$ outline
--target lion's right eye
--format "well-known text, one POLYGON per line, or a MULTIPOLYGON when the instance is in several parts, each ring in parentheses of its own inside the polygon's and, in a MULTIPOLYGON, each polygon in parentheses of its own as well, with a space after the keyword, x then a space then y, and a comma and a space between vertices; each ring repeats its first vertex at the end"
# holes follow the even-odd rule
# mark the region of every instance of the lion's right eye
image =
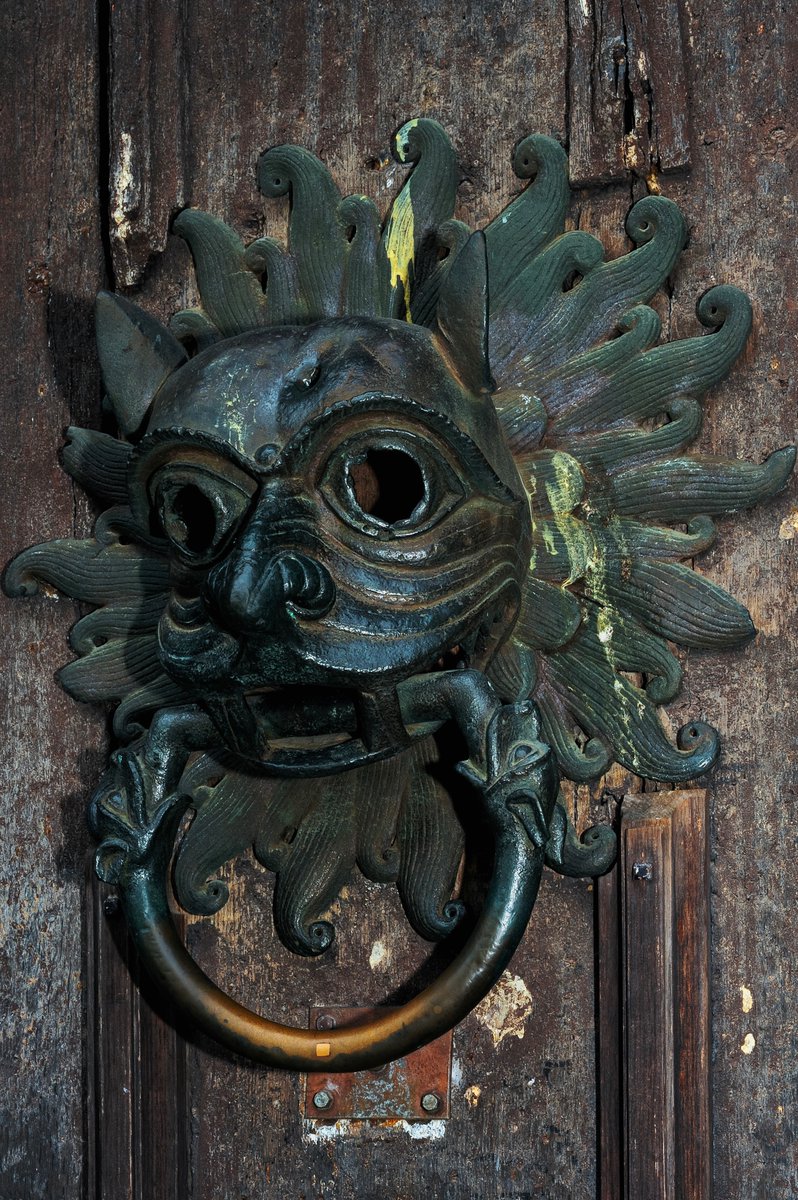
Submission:
POLYGON ((173 467, 164 469, 156 476, 150 489, 154 512, 163 533, 184 557, 194 560, 205 560, 215 557, 232 534, 250 503, 252 492, 248 489, 194 467, 173 467))
POLYGON ((201 490, 191 483, 162 494, 159 514, 164 531, 169 538, 180 547, 192 553, 203 554, 212 548, 217 539, 217 521, 213 501, 201 490))

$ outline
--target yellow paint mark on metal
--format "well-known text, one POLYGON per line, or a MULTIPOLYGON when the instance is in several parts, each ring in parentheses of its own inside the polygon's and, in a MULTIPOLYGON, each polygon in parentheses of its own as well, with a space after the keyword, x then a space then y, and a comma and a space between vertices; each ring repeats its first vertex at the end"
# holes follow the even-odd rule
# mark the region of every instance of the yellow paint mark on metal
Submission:
POLYGON ((467 1103, 471 1108, 475 1108, 478 1106, 482 1090, 479 1085, 472 1085, 466 1089, 464 1094, 467 1103))
POLYGON ((541 531, 545 547, 548 553, 552 556, 556 556, 556 541, 552 532, 544 523, 541 527, 541 531))
MULTIPOLYGON (((584 487, 584 479, 580 466, 572 456, 562 452, 553 452, 550 461, 555 477, 546 481, 546 495, 555 525, 564 543, 569 562, 569 575, 563 582, 564 586, 584 576, 593 546, 593 540, 586 526, 570 514, 582 498, 584 487)), ((556 554, 556 541, 552 533, 547 531, 544 525, 542 535, 547 551, 552 555, 556 554)), ((533 497, 537 490, 537 482, 532 474, 530 478, 530 493, 533 497)))
POLYGON ((611 614, 602 609, 598 611, 597 620, 597 634, 600 643, 605 644, 609 643, 613 637, 614 627, 612 623, 611 614))
POLYGON ((746 985, 741 985, 739 991, 740 989, 742 1011, 747 1014, 751 1012, 753 1007, 754 1002, 752 992, 746 985))
MULTIPOLYGON (((564 545, 569 564, 567 577, 561 582, 566 586, 584 577, 589 567, 594 550, 594 543, 591 533, 583 522, 569 514, 554 514, 553 520, 564 545)), ((556 545, 553 535, 549 535, 552 541, 556 545)))
POLYGON ((406 320, 411 322, 410 303, 410 274, 413 262, 414 246, 414 218, 410 191, 406 188, 397 195, 391 214, 386 242, 386 253, 389 261, 391 273, 391 285, 401 285, 404 294, 406 320))
POLYGON ((550 460, 554 473, 554 478, 546 483, 546 491, 553 514, 570 514, 582 497, 584 489, 584 477, 577 461, 566 453, 558 451, 553 453, 550 460))
POLYGON ((779 538, 782 540, 793 540, 798 534, 798 509, 793 509, 789 515, 782 521, 779 530, 779 538))
POLYGON ((318 1058, 329 1057, 331 1052, 331 1044, 328 1042, 318 1042, 316 1045, 316 1055, 318 1058))
POLYGON ((533 1010, 532 996, 523 980, 505 971, 493 990, 474 1008, 474 1014, 481 1024, 490 1032, 494 1047, 497 1048, 506 1037, 512 1036, 522 1039, 525 1034, 525 1025, 533 1010))
MULTIPOLYGON (((396 197, 390 215, 385 245, 391 273, 391 285, 398 285, 402 287, 405 300, 406 320, 411 323, 410 300, 410 276, 414 254, 414 215, 409 180, 396 197)), ((403 136, 416 125, 418 121, 411 121, 404 126, 397 138, 397 152, 401 163, 406 161, 403 143, 403 136)))
POLYGON ((745 1036, 740 1048, 743 1054, 750 1055, 756 1047, 756 1040, 752 1033, 748 1032, 745 1036))
POLYGON ((404 124, 397 135, 397 154, 399 159, 402 163, 406 162, 405 148, 403 142, 403 140, 410 131, 418 126, 419 118, 414 118, 404 124))
MULTIPOLYGON (((569 564, 569 575, 563 582, 563 588, 582 578, 586 570, 593 547, 593 540, 586 525, 571 514, 581 500, 584 489, 584 478, 580 465, 575 458, 558 450, 553 453, 550 461, 555 478, 546 480, 546 497, 554 525, 563 541, 569 564)), ((547 552, 554 558, 558 554, 557 540, 552 530, 550 521, 532 521, 533 534, 539 532, 547 552)), ((535 498, 538 494, 540 482, 532 468, 526 478, 527 493, 534 506, 535 498)), ((528 569, 535 570, 535 554, 528 569)))

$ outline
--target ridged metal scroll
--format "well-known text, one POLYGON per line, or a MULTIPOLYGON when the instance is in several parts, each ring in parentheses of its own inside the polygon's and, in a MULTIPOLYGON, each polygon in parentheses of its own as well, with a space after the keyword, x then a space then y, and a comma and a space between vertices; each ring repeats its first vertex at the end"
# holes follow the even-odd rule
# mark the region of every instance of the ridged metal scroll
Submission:
POLYGON ((778 450, 761 465, 692 455, 706 391, 722 379, 744 346, 751 324, 751 303, 733 286, 714 286, 697 303, 704 335, 664 344, 652 299, 674 268, 686 239, 685 221, 672 201, 653 194, 633 205, 625 225, 634 248, 611 262, 589 232, 563 232, 569 194, 566 154, 548 137, 528 136, 515 150, 514 171, 528 185, 486 229, 475 233, 453 216, 460 173, 442 127, 425 118, 405 124, 396 137, 396 159, 412 166, 384 224, 370 199, 340 194, 325 166, 303 149, 285 145, 264 153, 258 168, 262 193, 291 199, 288 248, 264 237, 245 247, 232 229, 208 213, 187 209, 174 224, 194 257, 202 307, 176 314, 170 331, 123 297, 102 294, 97 307, 99 356, 119 435, 71 428, 63 465, 105 508, 90 539, 49 541, 21 553, 7 569, 5 590, 29 597, 45 584, 94 607, 70 633, 77 659, 60 673, 71 696, 113 704, 117 748, 89 806, 100 878, 117 886, 140 953, 154 975, 200 1026, 227 1045, 275 1066, 359 1069, 404 1054, 457 1022, 493 986, 526 928, 544 862, 569 874, 601 873, 615 856, 612 830, 600 826, 578 840, 558 799, 558 779, 597 780, 615 760, 639 776, 682 783, 708 771, 719 753, 716 730, 695 720, 671 740, 657 710, 678 693, 682 669, 670 645, 713 650, 741 644, 755 633, 747 609, 686 564, 715 539, 714 518, 763 501, 783 487, 795 460, 793 448, 778 450), (226 997, 195 965, 175 934, 167 902, 169 863, 181 828, 172 884, 179 903, 191 913, 213 914, 229 899, 219 869, 249 848, 276 877, 274 916, 278 935, 297 954, 321 954, 334 938, 328 911, 356 864, 369 879, 397 885, 409 922, 427 939, 449 935, 464 913, 453 890, 465 842, 458 809, 481 810, 495 837, 495 865, 479 918, 455 961, 425 993, 365 1026, 320 1033, 275 1025, 226 997))

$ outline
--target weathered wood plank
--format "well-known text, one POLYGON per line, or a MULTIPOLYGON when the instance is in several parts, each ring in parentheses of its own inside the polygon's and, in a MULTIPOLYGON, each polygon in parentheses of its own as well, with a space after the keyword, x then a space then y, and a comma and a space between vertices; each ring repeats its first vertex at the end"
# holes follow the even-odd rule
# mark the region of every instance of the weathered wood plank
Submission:
POLYGON ((153 256, 166 246, 170 219, 183 203, 182 117, 189 97, 184 88, 186 67, 183 57, 183 32, 179 6, 167 4, 110 5, 109 136, 109 233, 114 282, 120 289, 135 285, 153 256))
MULTIPOLYGON (((189 1196, 189 1150, 191 1115, 188 1105, 186 1076, 188 1048, 185 1038, 186 1031, 168 998, 158 995, 140 965, 135 962, 132 982, 137 1000, 134 1024, 134 1072, 135 1106, 137 1121, 134 1164, 137 1200, 169 1200, 173 1197, 189 1196)), ((178 928, 182 927, 182 918, 177 916, 178 928)))
POLYGON ((709 1053, 709 913, 707 799, 704 791, 674 791, 642 794, 625 800, 622 819, 622 855, 618 870, 621 889, 623 940, 625 1175, 628 1194, 667 1199, 709 1200, 711 1185, 711 1119, 709 1053))
POLYGON ((186 1042, 177 1031, 174 1013, 166 1000, 154 994, 148 978, 141 973, 115 895, 94 878, 89 880, 87 982, 93 989, 88 1001, 87 1143, 90 1178, 87 1195, 98 1200, 161 1200, 189 1195, 187 1178, 189 1114, 186 1109, 186 1042))
MULTIPOLYGON (((798 940, 798 881, 789 864, 794 839, 798 711, 796 704, 798 558, 790 521, 798 506, 798 483, 793 479, 784 494, 765 507, 722 524, 718 545, 700 561, 700 569, 748 605, 760 634, 749 647, 719 656, 690 656, 688 692, 673 721, 705 713, 724 737, 721 763, 709 781, 712 827, 714 1194, 750 1200, 788 1200, 798 1185, 794 1113, 798 1107, 798 965, 792 949, 798 940)), ((795 374, 798 315, 794 302, 795 214, 798 207, 798 146, 791 131, 798 95, 796 26, 779 3, 751 9, 730 0, 717 7, 701 1, 685 29, 695 120, 695 170, 690 180, 667 191, 686 211, 692 232, 690 249, 675 284, 671 307, 679 335, 695 327, 692 298, 717 281, 733 282, 751 294, 754 306, 754 329, 746 353, 709 407, 702 447, 708 453, 739 455, 759 461, 774 447, 796 441, 795 374)))
MULTIPOLYGON (((85 853, 89 840, 82 814, 104 734, 102 717, 68 703, 52 677, 56 667, 69 659, 65 632, 76 614, 71 604, 44 597, 28 602, 1 602, 0 653, 6 683, 0 740, 2 947, 0 990, 3 1050, 0 1104, 0 1195, 9 1200, 73 1200, 81 1192, 84 1172, 82 919, 85 853)), ((86 508, 56 465, 62 427, 96 409, 98 398, 88 306, 103 277, 97 186, 98 75, 95 12, 93 6, 33 2, 4 4, 0 18, 3 69, 0 75, 5 163, 0 179, 3 236, 0 240, 0 327, 5 359, 0 387, 3 418, 0 482, 0 563, 32 542, 85 529, 86 508)))
POLYGON ((137 1098, 133 1074, 134 1052, 133 1047, 135 1003, 127 963, 127 938, 115 900, 95 878, 92 863, 87 884, 87 935, 86 980, 89 991, 87 1002, 87 1031, 88 1087, 87 1100, 90 1185, 87 1194, 100 1200, 133 1197, 135 1176, 134 1159, 137 1098))
POLYGON ((711 1001, 711 922, 709 876, 709 810, 706 790, 676 793, 672 799, 675 843, 674 886, 675 942, 674 946, 676 1139, 675 1156, 676 1177, 684 1200, 712 1200, 711 1001))
POLYGON ((620 875, 622 891, 624 1007, 623 1013, 625 1166, 625 1185, 628 1195, 644 1195, 650 1200, 671 1200, 675 1195, 675 1138, 673 946, 673 841, 669 821, 645 819, 623 825, 620 875))
POLYGON ((643 178, 687 167, 690 162, 687 83, 680 18, 680 0, 648 0, 631 3, 621 0, 571 0, 567 10, 571 35, 569 53, 569 146, 571 177, 577 187, 619 181, 633 173, 643 178))
POLYGON ((710 978, 709 839, 707 793, 703 789, 638 793, 625 798, 622 812, 620 853, 617 868, 599 882, 597 906, 600 1176, 600 1200, 626 1195, 666 1200, 710 1200, 712 1193, 712 1158, 710 978))
MULTIPOLYGON (((254 5, 246 24, 232 22, 229 4, 207 1, 162 13, 143 5, 113 7, 112 193, 121 221, 111 225, 119 280, 141 282, 144 303, 166 315, 184 302, 187 256, 172 238, 160 258, 164 218, 184 202, 201 204, 233 221, 246 237, 282 228, 276 208, 266 220, 254 187, 254 158, 270 142, 295 139, 324 154, 339 179, 386 202, 396 172, 372 169, 395 126, 414 112, 434 114, 452 130, 464 166, 463 215, 483 223, 517 188, 508 166, 512 141, 532 127, 564 137, 567 24, 558 5, 539 6, 532 28, 510 3, 378 11, 369 3, 254 5), (122 134, 130 126, 134 185, 128 195, 122 134)), ((795 490, 729 531, 701 567, 748 602, 762 631, 757 644, 721 658, 690 657, 687 694, 674 717, 705 713, 725 735, 726 755, 711 785, 713 817, 716 1195, 788 1200, 798 1175, 791 1115, 798 1104, 795 961, 783 951, 796 940, 795 877, 779 866, 793 838, 795 712, 795 490)), ((514 970, 534 999, 523 1040, 509 1035, 495 1047, 488 1027, 475 1016, 459 1031, 460 1107, 439 1141, 415 1142, 402 1130, 313 1139, 302 1125, 293 1081, 221 1057, 208 1047, 191 1050, 190 1094, 196 1115, 193 1146, 196 1188, 293 1194, 301 1187, 345 1196, 345 1179, 369 1178, 397 1194, 439 1194, 593 1196, 591 985, 585 885, 551 880, 514 970)), ((7 229, 0 260, 13 291, 2 312, 8 355, 3 513, 5 557, 25 543, 85 524, 86 510, 54 466, 59 427, 97 403, 88 304, 101 279, 96 180, 97 105, 94 13, 33 4, 3 13, 8 65, 3 78, 12 167, 0 181, 7 229), (35 505, 20 505, 20 465, 35 505)), ((11 702, 3 731, 4 832, 16 851, 5 885, 8 925, 3 999, 12 1039, 2 1119, 2 1195, 74 1196, 81 1185, 80 899, 85 795, 100 769, 101 721, 88 718, 49 683, 54 665, 66 659, 64 607, 45 600, 4 609, 11 702)), ((755 296, 756 328, 749 353, 709 412, 704 449, 755 457, 796 435, 792 383, 796 326, 788 273, 773 266, 794 256, 796 144, 789 131, 796 100, 795 30, 775 1, 750 12, 734 0, 711 7, 703 1, 681 11, 691 100, 693 173, 685 184, 665 178, 666 191, 686 207, 693 234, 664 313, 675 334, 695 333, 694 298, 720 277, 742 284, 755 296)), ((208 965, 266 1010, 275 998, 250 973, 273 964, 291 998, 329 1003, 343 965, 341 1002, 380 1000, 391 985, 367 963, 375 945, 402 916, 395 905, 354 888, 349 948, 325 970, 283 965, 276 950, 263 959, 268 910, 255 879, 242 878, 235 952, 221 946, 226 921, 205 936, 208 965)), ((609 233, 618 253, 629 191, 622 137, 647 123, 643 68, 624 104, 635 123, 625 130, 616 94, 597 80, 579 7, 571 16, 570 130, 573 177, 587 184, 606 177, 605 154, 624 185, 573 210, 580 226, 609 233)), ((654 100, 673 97, 673 124, 638 168, 678 166, 685 93, 668 5, 654 100)), ((423 948, 396 937, 393 979, 423 963, 423 948)), ((613 28, 609 4, 602 19, 605 37, 613 28)), ((150 1077, 156 1093, 172 1085, 150 1077)))
POLYGON ((622 1084, 623 1058, 621 1044, 622 1003, 620 991, 621 971, 621 938, 618 869, 617 864, 610 872, 596 881, 596 1029, 598 1200, 615 1200, 623 1194, 623 1093, 622 1084))

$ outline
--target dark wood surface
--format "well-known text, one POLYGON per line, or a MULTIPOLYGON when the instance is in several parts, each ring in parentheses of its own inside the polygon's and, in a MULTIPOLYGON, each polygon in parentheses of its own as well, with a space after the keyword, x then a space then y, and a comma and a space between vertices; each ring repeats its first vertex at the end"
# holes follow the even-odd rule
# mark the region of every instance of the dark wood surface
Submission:
POLYGON ((690 143, 688 89, 688 65, 684 54, 682 25, 687 14, 679 0, 648 0, 643 4, 621 0, 569 0, 569 96, 568 125, 571 181, 576 187, 622 181, 633 175, 646 179, 661 173, 682 170, 690 166, 690 143))
MULTIPOLYGON (((164 317, 193 298, 187 253, 165 228, 184 203, 208 207, 250 237, 284 230, 284 209, 271 203, 266 216, 253 179, 257 154, 274 142, 294 140, 323 155, 341 184, 386 203, 396 186, 395 171, 376 169, 395 127, 412 115, 433 115, 450 130, 462 165, 461 215, 483 224, 517 191, 508 160, 516 138, 534 129, 570 142, 577 190, 571 220, 604 238, 611 255, 624 250, 623 218, 650 173, 687 214, 692 240, 662 306, 667 336, 694 333, 694 299, 715 281, 734 281, 754 296, 755 331, 743 361, 709 406, 704 449, 756 458, 795 437, 795 131, 795 21, 784 4, 696 3, 568 4, 315 3, 62 4, 6 4, 3 15, 5 165, 1 176, 4 387, 2 558, 35 540, 89 529, 90 508, 55 466, 62 426, 99 419, 90 298, 108 280, 164 317), (640 161, 628 158, 632 133, 640 139, 640 161), (608 74, 607 47, 625 97, 608 74)), ((3 1019, 6 1024, 0 1121, 0 1195, 4 1200, 249 1197, 542 1197, 588 1200, 597 1194, 593 893, 588 883, 548 877, 528 935, 511 968, 533 998, 522 1038, 502 1034, 500 1018, 471 1017, 456 1031, 452 1117, 437 1137, 413 1138, 404 1127, 357 1127, 332 1137, 302 1121, 299 1081, 231 1059, 196 1039, 184 1046, 132 986, 115 917, 105 915, 99 889, 86 890, 85 798, 102 760, 104 718, 69 701, 54 684, 74 606, 47 598, 3 605, 2 635, 9 701, 3 723, 3 1019)), ((711 820, 714 1178, 718 1200, 786 1200, 796 1192, 796 882, 787 858, 795 842, 796 545, 778 532, 797 504, 795 486, 767 508, 724 527, 718 546, 699 566, 749 604, 761 633, 752 646, 723 656, 692 656, 674 722, 703 715, 723 731, 725 755, 709 786, 711 820)), ((329 962, 300 963, 274 944, 263 871, 245 859, 231 873, 232 901, 215 922, 192 922, 188 938, 199 959, 238 997, 278 1017, 300 1021, 310 1005, 367 1004, 400 997, 425 966, 429 950, 408 933, 395 895, 356 879, 340 906, 338 944, 329 962)), ((601 793, 576 788, 570 801, 582 825, 601 793)), ((635 789, 620 773, 608 785, 617 796, 635 789)))
MULTIPOLYGON (((3 604, 0 653, 6 685, 0 741, 3 842, 0 923, 0 1010, 2 1025, 2 1085, 0 1089, 0 1194, 7 1200, 63 1200, 81 1195, 85 1171, 83 903, 87 838, 83 816, 86 792, 102 761, 104 719, 71 703, 53 680, 55 668, 66 660, 65 632, 78 616, 73 603, 48 597, 32 604, 3 604)), ((104 280, 98 191, 98 53, 94 7, 66 2, 34 3, 3 6, 0 24, 3 147, 0 198, 2 212, 0 329, 3 343, 0 497, 0 560, 47 534, 68 537, 87 522, 87 502, 76 495, 56 462, 63 426, 94 414, 98 397, 90 313, 93 295, 104 280)))
POLYGON ((710 979, 708 843, 707 793, 699 789, 638 794, 624 800, 617 880, 620 886, 621 939, 620 986, 622 997, 622 1065, 624 1171, 626 1195, 661 1200, 711 1200, 712 1128, 710 1057, 710 979))

